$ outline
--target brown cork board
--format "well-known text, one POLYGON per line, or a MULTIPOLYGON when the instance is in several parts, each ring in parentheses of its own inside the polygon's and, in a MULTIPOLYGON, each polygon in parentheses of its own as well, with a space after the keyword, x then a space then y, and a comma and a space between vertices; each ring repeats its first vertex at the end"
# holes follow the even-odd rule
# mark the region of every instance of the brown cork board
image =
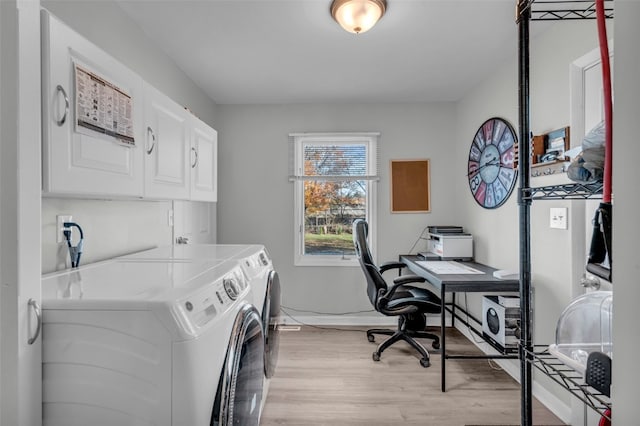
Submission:
POLYGON ((390 160, 391 190, 391 213, 419 213, 430 212, 430 164, 428 159, 423 159, 419 160, 390 160))

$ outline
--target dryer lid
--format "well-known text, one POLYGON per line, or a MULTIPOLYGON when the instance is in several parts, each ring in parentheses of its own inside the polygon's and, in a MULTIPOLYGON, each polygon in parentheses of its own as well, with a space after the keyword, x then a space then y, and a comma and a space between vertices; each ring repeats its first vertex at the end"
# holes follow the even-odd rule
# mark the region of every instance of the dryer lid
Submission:
POLYGON ((99 305, 106 309, 110 306, 122 309, 132 309, 139 305, 147 306, 151 303, 170 304, 177 299, 181 299, 211 284, 223 275, 237 266, 236 262, 211 261, 167 262, 140 262, 112 260, 71 270, 45 275, 42 280, 42 294, 43 308, 64 307, 65 309, 95 307, 99 305))

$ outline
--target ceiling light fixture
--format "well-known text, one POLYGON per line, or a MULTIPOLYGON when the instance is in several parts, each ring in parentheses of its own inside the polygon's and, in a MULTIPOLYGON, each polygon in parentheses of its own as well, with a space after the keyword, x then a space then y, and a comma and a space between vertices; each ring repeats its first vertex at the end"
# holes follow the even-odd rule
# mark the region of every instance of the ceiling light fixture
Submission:
POLYGON ((386 0, 333 0, 331 6, 330 11, 332 16, 340 25, 344 29, 349 32, 358 34, 363 33, 371 29, 384 14, 386 10, 386 0))

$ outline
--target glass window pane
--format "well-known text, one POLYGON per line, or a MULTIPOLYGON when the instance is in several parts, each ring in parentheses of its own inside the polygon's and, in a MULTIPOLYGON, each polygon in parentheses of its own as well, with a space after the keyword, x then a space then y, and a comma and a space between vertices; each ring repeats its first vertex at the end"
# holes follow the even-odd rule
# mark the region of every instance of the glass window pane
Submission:
POLYGON ((351 144, 349 145, 306 145, 304 148, 304 174, 307 176, 363 176, 367 174, 367 158, 366 154, 367 146, 363 144, 351 144))
POLYGON ((351 232, 351 223, 358 218, 366 218, 367 182, 363 180, 317 181, 312 180, 304 182, 304 255, 355 255, 351 232))

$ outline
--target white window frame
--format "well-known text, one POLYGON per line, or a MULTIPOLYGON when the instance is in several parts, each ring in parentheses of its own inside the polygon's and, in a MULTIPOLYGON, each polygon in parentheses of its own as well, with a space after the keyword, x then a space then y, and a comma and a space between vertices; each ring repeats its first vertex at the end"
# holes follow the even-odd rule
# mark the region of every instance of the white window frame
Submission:
POLYGON ((376 239, 377 193, 378 141, 379 133, 301 133, 289 135, 293 145, 293 172, 291 178, 294 184, 294 266, 360 266, 356 256, 324 255, 304 255, 304 179, 302 179, 304 167, 304 146, 311 144, 316 145, 363 144, 367 145, 367 178, 365 179, 367 187, 365 215, 369 226, 369 234, 368 238, 371 251, 375 253, 376 239))

